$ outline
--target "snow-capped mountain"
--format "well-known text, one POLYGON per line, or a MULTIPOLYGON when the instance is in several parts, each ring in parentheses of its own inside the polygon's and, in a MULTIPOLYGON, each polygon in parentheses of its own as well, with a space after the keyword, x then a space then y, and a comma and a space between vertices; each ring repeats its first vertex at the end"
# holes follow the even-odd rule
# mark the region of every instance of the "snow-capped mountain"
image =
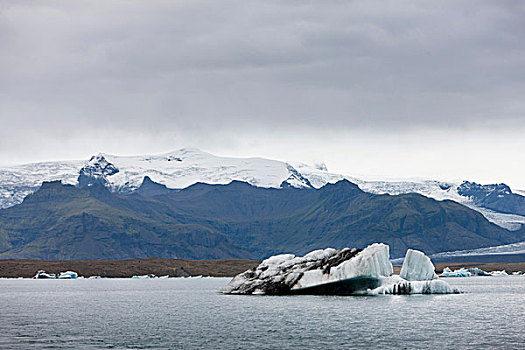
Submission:
POLYGON ((521 211, 525 209, 522 203, 525 197, 514 193, 506 185, 479 185, 471 182, 455 183, 446 183, 438 181, 368 181, 328 172, 324 164, 313 166, 301 163, 291 163, 261 158, 243 158, 219 157, 193 148, 186 148, 159 155, 133 156, 118 156, 101 153, 92 157, 87 161, 71 161, 36 163, 10 167, 0 168, 0 208, 6 208, 22 202, 23 198, 40 187, 43 181, 60 180, 64 183, 84 187, 96 182, 104 185, 114 192, 131 193, 140 187, 146 176, 153 181, 172 189, 181 189, 198 182, 213 184, 227 184, 234 180, 247 182, 254 186, 278 188, 292 187, 309 189, 316 188, 345 179, 357 184, 365 191, 378 194, 386 193, 390 194, 417 193, 439 200, 452 200, 463 204, 482 213, 489 220, 508 229, 515 230, 525 223, 525 216, 521 211))

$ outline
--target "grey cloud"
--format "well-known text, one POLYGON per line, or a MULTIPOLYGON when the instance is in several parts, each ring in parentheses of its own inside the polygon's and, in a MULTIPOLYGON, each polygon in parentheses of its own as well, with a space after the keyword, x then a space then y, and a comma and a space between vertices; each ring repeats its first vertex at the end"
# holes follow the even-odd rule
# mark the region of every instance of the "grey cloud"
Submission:
POLYGON ((70 141, 86 135, 101 146, 105 144, 98 131, 113 129, 124 135, 140 134, 149 139, 175 139, 182 143, 197 139, 205 145, 229 141, 238 132, 288 130, 306 135, 346 131, 411 133, 420 130, 457 130, 493 129, 499 132, 525 130, 525 20, 525 4, 517 1, 444 1, 436 2, 398 1, 257 1, 235 0, 211 1, 116 1, 95 3, 88 1, 4 2, 0 9, 0 92, 0 152, 21 152, 36 139, 43 143, 47 139, 70 141), (25 134, 13 136, 18 130, 26 130, 25 134))

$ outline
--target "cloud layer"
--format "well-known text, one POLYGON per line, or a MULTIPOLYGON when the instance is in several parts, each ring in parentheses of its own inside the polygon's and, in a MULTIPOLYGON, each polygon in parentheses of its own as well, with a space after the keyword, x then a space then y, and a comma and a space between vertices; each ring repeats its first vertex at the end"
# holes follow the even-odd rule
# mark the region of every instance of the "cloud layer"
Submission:
MULTIPOLYGON (((446 1, 440 2, 390 1, 385 2, 365 1, 155 1, 88 1, 4 2, 0 9, 0 163, 67 157, 79 158, 94 152, 133 153, 159 152, 188 145, 230 154, 256 154, 277 157, 324 158, 338 170, 365 173, 381 169, 382 175, 407 176, 399 162, 392 162, 387 155, 394 149, 401 160, 428 150, 428 162, 423 159, 415 166, 416 176, 432 173, 441 153, 453 154, 454 167, 446 164, 443 176, 463 176, 487 171, 480 162, 525 162, 523 142, 525 126, 525 4, 517 1, 446 1), (461 165, 461 160, 474 146, 474 164, 461 165), (354 156, 350 158, 332 155, 346 149, 354 156), (364 164, 368 161, 377 165, 371 168, 364 164)), ((499 178, 519 184, 515 171, 525 172, 523 166, 502 165, 486 179, 499 178)))

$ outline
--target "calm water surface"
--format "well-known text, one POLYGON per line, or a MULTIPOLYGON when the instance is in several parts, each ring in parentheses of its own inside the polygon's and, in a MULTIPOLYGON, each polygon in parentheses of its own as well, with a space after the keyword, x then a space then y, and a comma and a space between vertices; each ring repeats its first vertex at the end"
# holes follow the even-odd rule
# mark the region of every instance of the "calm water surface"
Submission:
POLYGON ((230 296, 217 293, 217 289, 227 283, 230 279, 171 279, 137 280, 125 279, 79 280, 0 280, 0 349, 56 348, 61 349, 260 349, 333 349, 372 348, 395 349, 525 349, 525 276, 506 277, 481 277, 446 279, 450 283, 468 293, 458 295, 330 297, 314 296, 273 297, 269 296, 230 296))

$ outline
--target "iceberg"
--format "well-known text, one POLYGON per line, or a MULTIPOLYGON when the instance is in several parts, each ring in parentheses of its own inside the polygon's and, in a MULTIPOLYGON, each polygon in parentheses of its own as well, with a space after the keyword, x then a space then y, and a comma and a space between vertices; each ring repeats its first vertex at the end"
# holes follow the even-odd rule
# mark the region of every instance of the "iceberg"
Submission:
POLYGON ((443 270, 443 273, 438 276, 441 277, 471 277, 472 275, 472 273, 467 270, 468 269, 462 268, 452 271, 449 267, 445 267, 443 270))
POLYGON ((34 279, 56 279, 56 275, 54 274, 49 274, 47 273, 43 270, 38 270, 36 274, 33 278, 34 279))
POLYGON ((155 275, 154 274, 151 274, 147 275, 135 275, 130 278, 134 279, 148 279, 155 278, 155 275))
POLYGON ((511 273, 513 274, 511 275, 523 275, 523 272, 521 271, 516 271, 511 273))
POLYGON ((302 294, 317 295, 389 294, 396 294, 459 293, 457 289, 451 287, 445 282, 437 279, 432 262, 428 257, 421 252, 413 250, 408 251, 402 270, 403 277, 394 275, 392 265, 389 259, 389 246, 381 243, 375 243, 362 250, 346 248, 338 250, 331 248, 311 252, 302 257, 298 257, 292 254, 284 254, 273 256, 265 260, 257 267, 246 271, 236 276, 225 286, 219 291, 228 294, 298 295, 302 294))
POLYGON ((76 279, 78 278, 78 274, 75 272, 71 271, 67 271, 65 272, 61 272, 58 277, 58 279, 76 279))
POLYGON ((487 272, 477 267, 472 267, 467 269, 471 274, 473 276, 491 276, 490 273, 487 272))
POLYGON ((500 270, 502 271, 492 271, 488 273, 492 276, 499 277, 508 276, 507 272, 504 270, 500 270))
POLYGON ((400 277, 406 280, 410 281, 433 280, 438 276, 435 273, 435 268, 429 257, 428 257, 422 252, 416 250, 408 249, 402 267, 400 274, 400 277))

